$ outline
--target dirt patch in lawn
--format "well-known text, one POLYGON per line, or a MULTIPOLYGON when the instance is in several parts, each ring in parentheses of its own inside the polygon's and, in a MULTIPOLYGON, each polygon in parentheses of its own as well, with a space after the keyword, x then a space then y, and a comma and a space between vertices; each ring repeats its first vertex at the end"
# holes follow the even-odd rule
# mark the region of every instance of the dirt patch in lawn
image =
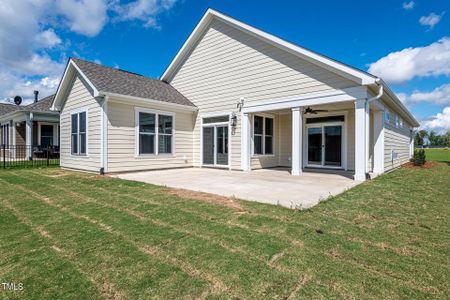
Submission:
POLYGON ((238 200, 233 198, 203 192, 193 191, 184 189, 166 188, 162 190, 164 193, 182 198, 186 198, 191 199, 203 201, 210 203, 222 205, 233 209, 239 211, 244 212, 238 200))
POLYGON ((413 169, 428 169, 432 168, 436 166, 436 163, 434 162, 427 162, 423 165, 416 165, 413 163, 411 162, 405 163, 407 164, 402 165, 402 168, 413 169))

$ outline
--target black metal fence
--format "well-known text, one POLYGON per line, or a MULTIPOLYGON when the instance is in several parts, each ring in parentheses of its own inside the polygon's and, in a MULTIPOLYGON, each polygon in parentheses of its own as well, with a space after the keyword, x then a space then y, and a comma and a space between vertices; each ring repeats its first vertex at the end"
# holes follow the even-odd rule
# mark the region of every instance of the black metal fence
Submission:
POLYGON ((4 144, 0 146, 0 169, 23 167, 57 166, 59 165, 60 153, 59 146, 45 146, 17 145, 6 145, 4 144))

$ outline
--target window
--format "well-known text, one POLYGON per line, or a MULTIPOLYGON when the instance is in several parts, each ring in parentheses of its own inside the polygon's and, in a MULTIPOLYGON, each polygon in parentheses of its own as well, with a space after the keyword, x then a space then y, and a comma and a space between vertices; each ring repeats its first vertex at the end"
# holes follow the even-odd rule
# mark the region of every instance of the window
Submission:
POLYGON ((71 153, 74 155, 86 155, 87 151, 87 111, 72 114, 71 119, 71 153))
POLYGON ((54 129, 53 125, 44 124, 40 124, 40 145, 44 147, 53 146, 54 144, 54 129))
POLYGON ((169 113, 149 111, 141 109, 143 110, 137 112, 137 122, 136 126, 138 135, 137 139, 138 143, 137 148, 137 155, 145 155, 172 154, 173 144, 173 116, 169 113))
POLYGON ((260 116, 254 116, 253 136, 254 144, 254 151, 253 151, 255 155, 269 155, 273 154, 273 132, 274 134, 273 125, 273 118, 260 116))
POLYGON ((395 115, 394 119, 394 123, 396 128, 399 128, 400 124, 399 117, 398 115, 395 115))
POLYGON ((2 145, 9 146, 9 124, 4 124, 0 126, 0 138, 1 136, 0 144, 2 145))
POLYGON ((391 118, 390 112, 389 110, 385 110, 384 116, 385 122, 386 123, 390 124, 391 118))
POLYGON ((403 119, 400 118, 399 124, 400 128, 404 128, 404 124, 403 119))

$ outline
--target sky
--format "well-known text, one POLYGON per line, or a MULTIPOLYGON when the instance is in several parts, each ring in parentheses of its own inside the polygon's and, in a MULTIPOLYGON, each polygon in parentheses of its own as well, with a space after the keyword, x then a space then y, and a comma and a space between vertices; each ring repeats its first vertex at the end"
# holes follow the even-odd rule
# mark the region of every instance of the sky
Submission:
POLYGON ((450 130, 450 2, 446 0, 387 0, 369 1, 331 0, 313 1, 209 0, 1 0, 0 5, 0 101, 8 101, 18 94, 28 101, 33 98, 33 90, 39 90, 42 97, 55 92, 69 57, 77 57, 151 77, 158 78, 164 71, 205 12, 210 7, 272 34, 383 78, 421 123, 422 128, 439 132, 450 130))

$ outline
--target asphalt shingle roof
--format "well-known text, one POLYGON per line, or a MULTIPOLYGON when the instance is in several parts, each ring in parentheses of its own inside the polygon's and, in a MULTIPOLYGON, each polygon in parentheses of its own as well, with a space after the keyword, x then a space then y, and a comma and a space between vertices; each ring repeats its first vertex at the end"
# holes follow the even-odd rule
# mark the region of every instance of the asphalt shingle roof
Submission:
POLYGON ((33 112, 51 112, 51 110, 50 109, 55 95, 51 95, 42 99, 37 102, 34 102, 28 105, 24 106, 18 106, 14 104, 10 104, 0 103, 0 116, 12 112, 16 111, 33 112))
POLYGON ((1 103, 0 104, 0 116, 11 112, 17 110, 18 108, 17 106, 13 104, 1 103))
POLYGON ((42 99, 37 102, 35 102, 24 107, 25 110, 35 112, 48 112, 52 111, 50 109, 52 105, 53 100, 55 95, 51 95, 42 99))
POLYGON ((94 63, 75 58, 71 58, 75 64, 79 67, 84 74, 88 78, 98 91, 142 98, 196 107, 195 105, 173 87, 169 84, 160 80, 154 79, 137 74, 118 69, 107 67, 94 63))

